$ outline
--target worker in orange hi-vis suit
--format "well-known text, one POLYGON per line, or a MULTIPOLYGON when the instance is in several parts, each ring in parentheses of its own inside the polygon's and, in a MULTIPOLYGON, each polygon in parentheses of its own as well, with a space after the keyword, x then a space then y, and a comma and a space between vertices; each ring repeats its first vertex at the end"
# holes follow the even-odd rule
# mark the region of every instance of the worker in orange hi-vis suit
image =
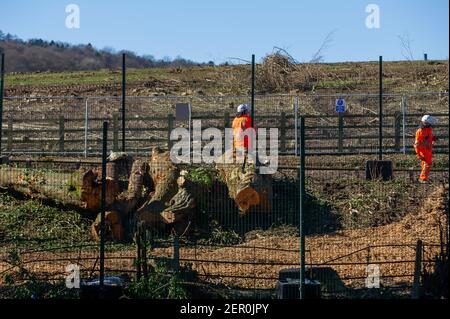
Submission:
POLYGON ((238 106, 237 110, 237 114, 232 124, 234 142, 233 145, 237 156, 247 155, 248 150, 252 145, 251 141, 248 136, 244 134, 245 131, 253 127, 252 118, 247 114, 250 108, 247 104, 243 104, 238 106))
POLYGON ((418 158, 421 162, 421 174, 419 180, 420 183, 429 183, 429 178, 430 170, 432 166, 433 149, 433 143, 439 139, 433 135, 433 131, 432 127, 437 124, 437 120, 433 117, 429 115, 425 115, 422 119, 420 126, 416 133, 414 148, 418 158))

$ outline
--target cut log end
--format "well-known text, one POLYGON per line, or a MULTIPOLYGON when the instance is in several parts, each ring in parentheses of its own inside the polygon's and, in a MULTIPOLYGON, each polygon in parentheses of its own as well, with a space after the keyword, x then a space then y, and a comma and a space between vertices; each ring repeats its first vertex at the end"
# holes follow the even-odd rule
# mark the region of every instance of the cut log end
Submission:
MULTIPOLYGON (((121 242, 125 239, 126 233, 124 228, 121 223, 121 217, 119 211, 109 211, 105 213, 105 236, 106 240, 111 241, 121 242)), ((96 219, 91 226, 91 233, 94 239, 98 241, 100 240, 101 220, 101 214, 98 214, 96 219)))
POLYGON ((260 203, 260 197, 259 193, 253 188, 251 187, 247 187, 237 192, 239 193, 236 194, 235 201, 241 214, 243 214, 247 213, 250 208, 250 207, 259 205, 260 203))

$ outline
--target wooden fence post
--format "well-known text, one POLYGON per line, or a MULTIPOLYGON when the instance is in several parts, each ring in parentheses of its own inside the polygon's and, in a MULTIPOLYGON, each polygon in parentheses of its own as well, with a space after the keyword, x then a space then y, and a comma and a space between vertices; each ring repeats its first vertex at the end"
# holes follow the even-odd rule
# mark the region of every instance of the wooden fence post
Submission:
POLYGON ((286 151, 286 116, 285 112, 281 112, 280 121, 280 148, 282 153, 285 153, 286 151))
POLYGON ((119 116, 116 112, 116 114, 113 114, 113 151, 118 151, 119 149, 119 116))
POLYGON ((343 114, 339 112, 338 116, 338 149, 339 153, 342 153, 343 151, 344 130, 344 128, 343 114))
POLYGON ((169 152, 172 146, 172 143, 170 139, 171 132, 173 128, 173 124, 174 118, 172 114, 169 114, 168 117, 168 121, 167 142, 169 152))
POLYGON ((12 151, 13 133, 13 119, 11 115, 8 119, 8 126, 7 143, 7 151, 12 151))
POLYGON ((394 148, 396 151, 400 151, 401 145, 401 131, 402 117, 402 113, 400 112, 396 112, 394 116, 394 127, 395 135, 394 133, 395 139, 395 144, 394 148))
POLYGON ((225 112, 224 115, 224 128, 230 127, 230 116, 229 112, 225 112))
POLYGON ((64 116, 60 116, 59 119, 59 150, 60 152, 64 152, 64 151, 65 127, 64 116))
POLYGON ((420 297, 420 281, 422 269, 422 258, 423 244, 421 240, 417 241, 416 251, 415 264, 414 279, 413 284, 412 299, 419 299, 420 297))

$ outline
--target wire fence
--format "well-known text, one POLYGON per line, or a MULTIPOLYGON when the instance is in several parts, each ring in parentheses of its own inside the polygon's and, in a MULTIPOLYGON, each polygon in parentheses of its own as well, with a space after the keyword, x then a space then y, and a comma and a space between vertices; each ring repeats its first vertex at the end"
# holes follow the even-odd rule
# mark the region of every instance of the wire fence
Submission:
MULTIPOLYGON (((382 140, 384 158, 393 162, 392 178, 385 181, 367 178, 366 162, 378 159, 378 101, 375 95, 268 96, 256 98, 255 120, 259 128, 279 128, 279 165, 276 174, 251 180, 262 204, 244 212, 239 207, 252 201, 251 195, 239 201, 233 179, 241 174, 241 166, 180 165, 173 176, 167 173, 172 164, 159 165, 150 152, 155 145, 164 150, 170 147, 169 135, 173 128, 189 126, 186 122, 177 121, 173 114, 176 103, 189 103, 192 107, 192 120, 202 119, 203 128, 216 127, 222 130, 229 126, 236 106, 247 99, 243 97, 183 97, 127 98, 126 149, 135 162, 147 162, 135 177, 131 162, 121 177, 113 164, 107 166, 107 202, 110 242, 107 246, 104 261, 106 274, 120 276, 130 282, 157 268, 157 263, 163 261, 169 264, 168 275, 188 268, 194 275, 185 281, 213 289, 223 297, 275 298, 283 271, 292 281, 286 284, 294 286, 299 267, 305 266, 308 279, 320 282, 322 296, 326 298, 410 297, 423 270, 435 267, 443 245, 447 245, 448 195, 448 93, 385 95, 382 140), (415 130, 422 113, 433 113, 440 121, 434 132, 442 139, 436 146, 430 185, 418 184, 419 167, 412 150, 415 130), (300 222, 299 117, 305 119, 305 161, 306 187, 303 232, 306 236, 305 265, 300 264, 299 226, 300 222), (140 191, 143 195, 126 214, 115 214, 132 206, 134 188, 129 185, 146 171, 154 179, 146 185, 142 180, 140 191), (142 232, 135 220, 144 206, 147 212, 158 209, 157 224, 150 213, 143 214, 149 224, 142 232), (179 190, 165 187, 170 196, 158 194, 158 186, 168 175, 179 190), (340 115, 335 112, 335 100, 345 98, 348 111, 340 115), (151 199, 160 196, 158 204, 151 203, 151 199)), ((29 98, 7 98, 5 102, 2 153, 13 155, 0 166, 0 268, 1 294, 6 295, 26 281, 60 281, 67 278, 67 265, 79 265, 84 280, 99 278, 100 258, 97 241, 101 163, 98 159, 102 143, 102 123, 109 120, 108 150, 121 150, 121 101, 117 98, 29 98), (88 192, 83 180, 90 171, 93 177, 88 192), (37 158, 30 155, 53 155, 47 158, 37 158)))
MULTIPOLYGON (((112 150, 122 149, 122 113, 121 99, 117 97, 6 97, 4 103, 2 153, 14 155, 99 156, 101 152, 101 126, 104 120, 110 121, 112 150)), ((378 96, 374 94, 345 94, 315 95, 290 95, 256 96, 255 101, 255 121, 258 128, 279 128, 279 145, 281 153, 294 154, 298 151, 298 116, 305 116, 308 128, 307 134, 308 152, 313 153, 369 153, 377 151, 379 142, 378 119, 378 96), (344 98, 347 106, 345 113, 336 113, 335 104, 337 98, 344 98)), ((230 125, 237 105, 248 101, 248 97, 214 97, 203 96, 199 97, 126 97, 125 146, 128 153, 139 155, 148 153, 154 146, 168 149, 170 133, 174 128, 188 126, 187 121, 179 121, 174 117, 176 103, 190 103, 192 110, 192 120, 201 120, 203 129, 214 127, 222 130, 230 125)), ((429 112, 440 120, 435 129, 436 133, 441 139, 441 143, 436 146, 436 152, 448 153, 448 92, 443 92, 424 93, 386 94, 383 98, 383 153, 399 152, 412 153, 415 131, 422 115, 429 112)))
MULTIPOLYGON (((331 163, 328 157, 310 156, 306 164, 307 193, 305 224, 307 277, 320 282, 323 298, 351 298, 380 297, 380 290, 392 297, 410 297, 417 265, 417 240, 423 240, 425 254, 420 264, 432 268, 441 250, 439 227, 445 227, 445 212, 438 210, 440 201, 445 200, 437 195, 429 200, 430 194, 444 187, 443 194, 448 196, 448 188, 444 186, 448 179, 448 170, 437 168, 433 174, 433 184, 425 186, 410 180, 411 171, 416 179, 419 171, 407 169, 395 171, 393 180, 387 182, 367 181, 363 169, 354 164, 360 161, 352 156, 335 158, 331 163), (367 283, 371 270, 373 266, 379 273, 382 289, 367 289, 367 283), (423 205, 427 200, 433 201, 437 209, 423 205)), ((196 204, 193 222, 189 231, 177 236, 166 228, 150 228, 147 232, 145 248, 149 266, 160 260, 191 269, 196 273, 195 281, 222 291, 223 295, 253 298, 276 298, 275 290, 280 271, 300 267, 299 228, 299 196, 298 165, 286 163, 271 179, 270 208, 255 211, 241 215, 224 182, 217 179, 195 192, 196 204)), ((19 160, 2 166, 0 171, 2 194, 1 204, 2 213, 0 273, 4 284, 10 280, 17 284, 30 279, 42 281, 63 281, 68 275, 66 268, 70 264, 79 265, 83 280, 99 278, 99 245, 92 239, 90 231, 97 213, 81 210, 83 204, 80 199, 80 178, 87 170, 100 167, 100 162, 19 160), (83 222, 69 218, 72 209, 83 216, 83 222), (45 205, 55 208, 55 211, 41 213, 45 205), (32 224, 24 228, 22 222, 32 224)), ((106 248, 105 271, 108 276, 116 275, 132 282, 140 271, 136 265, 141 258, 136 242, 129 239, 120 244, 109 243, 106 248)))

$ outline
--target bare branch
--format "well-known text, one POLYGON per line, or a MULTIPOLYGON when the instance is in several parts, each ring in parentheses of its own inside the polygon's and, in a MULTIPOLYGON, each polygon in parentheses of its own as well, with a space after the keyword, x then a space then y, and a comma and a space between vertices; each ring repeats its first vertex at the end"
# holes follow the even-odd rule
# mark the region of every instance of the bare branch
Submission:
POLYGON ((246 60, 240 58, 232 57, 228 57, 227 60, 234 60, 244 62, 250 64, 253 62, 246 60))
POLYGON ((322 43, 320 47, 316 53, 315 53, 310 61, 310 63, 318 63, 322 62, 324 58, 323 53, 327 48, 332 44, 334 35, 336 32, 336 30, 334 30, 329 33, 328 34, 322 43))
POLYGON ((401 52, 404 58, 408 61, 413 61, 414 59, 414 57, 411 46, 412 41, 409 35, 407 33, 402 36, 398 36, 400 40, 402 49, 401 52))
POLYGON ((288 53, 285 49, 274 46, 273 50, 276 51, 275 54, 279 54, 282 53, 286 56, 292 61, 289 62, 296 64, 300 64, 300 62, 299 62, 288 53))

